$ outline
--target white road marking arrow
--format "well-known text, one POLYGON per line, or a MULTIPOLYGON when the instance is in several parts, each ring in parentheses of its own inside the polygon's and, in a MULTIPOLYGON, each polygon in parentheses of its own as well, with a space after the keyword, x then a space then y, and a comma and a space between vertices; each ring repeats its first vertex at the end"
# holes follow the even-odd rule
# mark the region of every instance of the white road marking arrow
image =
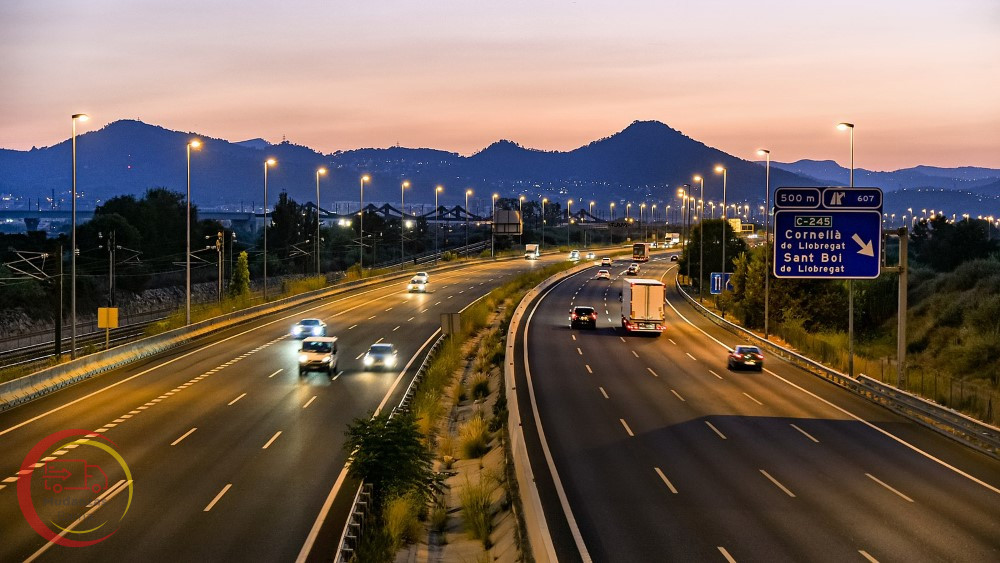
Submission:
POLYGON ((874 252, 873 248, 872 241, 866 243, 860 238, 858 234, 853 234, 852 239, 862 248, 856 253, 863 255, 874 257, 874 252))

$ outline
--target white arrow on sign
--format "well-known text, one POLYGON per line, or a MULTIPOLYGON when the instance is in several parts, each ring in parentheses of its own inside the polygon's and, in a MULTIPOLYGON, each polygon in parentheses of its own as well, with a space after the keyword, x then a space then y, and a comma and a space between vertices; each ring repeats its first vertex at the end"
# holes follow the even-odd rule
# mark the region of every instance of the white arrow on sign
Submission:
POLYGON ((855 233, 852 238, 861 248, 857 253, 865 256, 874 257, 874 251, 872 241, 865 243, 858 234, 855 233))

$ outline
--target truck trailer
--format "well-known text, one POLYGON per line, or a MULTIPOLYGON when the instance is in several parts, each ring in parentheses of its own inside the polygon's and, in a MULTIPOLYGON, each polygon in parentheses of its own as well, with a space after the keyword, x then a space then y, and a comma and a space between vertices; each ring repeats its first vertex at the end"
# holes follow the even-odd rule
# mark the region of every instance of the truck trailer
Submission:
POLYGON ((646 332, 658 334, 664 330, 664 317, 665 285, 658 280, 638 278, 624 279, 621 294, 621 306, 622 328, 627 332, 646 332))

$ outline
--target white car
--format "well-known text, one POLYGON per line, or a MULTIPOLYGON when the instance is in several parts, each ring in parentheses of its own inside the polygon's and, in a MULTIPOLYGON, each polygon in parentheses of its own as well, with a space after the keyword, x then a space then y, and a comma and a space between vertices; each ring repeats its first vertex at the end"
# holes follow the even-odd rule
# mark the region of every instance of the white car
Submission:
POLYGON ((414 276, 407 285, 407 292, 419 292, 423 293, 427 291, 427 279, 419 276, 414 276))
POLYGON ((589 260, 595 259, 596 255, 592 252, 588 252, 585 257, 589 260))
POLYGON ((327 324, 321 320, 316 318, 307 318, 301 320, 292 327, 291 334, 296 338, 306 338, 312 336, 326 336, 327 324))
POLYGON ((425 272, 418 272, 414 275, 414 279, 418 279, 417 278, 421 279, 424 284, 428 284, 429 282, 429 275, 425 272))
POLYGON ((386 369, 390 369, 396 366, 397 362, 397 351, 393 344, 389 343, 377 343, 371 345, 369 351, 363 356, 363 364, 366 369, 378 367, 386 369))
POLYGON ((605 269, 600 269, 597 274, 596 277, 598 279, 611 279, 611 276, 609 270, 605 269))
POLYGON ((569 258, 568 259, 572 261, 576 261, 580 260, 580 254, 578 250, 571 250, 569 254, 569 258))
POLYGON ((611 266, 612 264, 612 259, 608 257, 605 257, 601 259, 601 266, 611 266))
POLYGON ((331 378, 337 373, 337 337, 308 337, 303 340, 299 353, 298 374, 302 376, 309 371, 326 371, 331 378))

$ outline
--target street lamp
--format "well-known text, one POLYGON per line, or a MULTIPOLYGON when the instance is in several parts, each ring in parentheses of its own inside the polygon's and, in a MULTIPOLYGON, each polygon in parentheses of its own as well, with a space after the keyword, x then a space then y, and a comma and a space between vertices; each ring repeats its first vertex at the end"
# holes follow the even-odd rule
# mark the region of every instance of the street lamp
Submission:
POLYGON ((186 148, 187 180, 186 215, 186 279, 185 290, 186 292, 185 325, 191 324, 191 163, 190 158, 192 149, 198 149, 202 146, 200 140, 193 140, 187 143, 186 148))
MULTIPOLYGON (((591 218, 593 217, 593 206, 595 205, 595 201, 591 200, 589 203, 589 210, 588 212, 591 218)), ((587 231, 585 228, 583 232, 584 236, 584 244, 585 248, 589 248, 587 233, 587 231)))
POLYGON ((76 337, 77 333, 76 304, 76 212, 77 201, 76 188, 77 184, 76 165, 76 121, 84 122, 90 119, 87 114, 80 113, 71 115, 72 127, 72 185, 71 224, 71 358, 76 359, 76 337))
POLYGON ((726 206, 727 196, 726 192, 727 178, 727 169, 720 165, 715 166, 715 172, 723 174, 723 193, 722 216, 723 223, 722 226, 722 270, 723 278, 726 271, 725 251, 727 234, 726 231, 727 223, 726 206))
POLYGON ((646 206, 646 202, 640 203, 640 217, 639 221, 640 223, 640 227, 642 230, 643 242, 647 241, 646 240, 646 231, 645 226, 643 222, 643 211, 646 206))
POLYGON ((318 276, 321 272, 320 247, 320 176, 327 174, 327 169, 324 167, 319 167, 316 172, 316 219, 317 223, 316 230, 316 241, 315 245, 316 265, 316 272, 318 276))
POLYGON ((769 334, 769 279, 771 275, 769 264, 770 255, 771 251, 770 247, 769 224, 769 199, 770 189, 769 185, 770 171, 770 150, 761 148, 756 153, 761 156, 765 156, 766 162, 765 189, 765 203, 764 207, 765 231, 765 289, 764 312, 764 337, 767 341, 769 334))
POLYGON ((401 237, 400 242, 401 255, 400 262, 400 267, 402 268, 405 256, 404 243, 405 234, 404 231, 405 206, 404 199, 404 190, 410 186, 410 182, 408 180, 401 182, 401 204, 400 233, 401 237))
POLYGON ((523 210, 523 203, 525 199, 525 195, 519 195, 519 218, 521 222, 521 234, 519 235, 520 243, 523 243, 523 227, 524 223, 523 210))
MULTIPOLYGON (((848 329, 849 335, 849 346, 848 369, 849 376, 853 377, 854 373, 854 355, 853 351, 854 347, 854 293, 853 289, 854 281, 852 279, 848 281, 849 307, 849 325, 848 329)), ((849 130, 850 134, 850 187, 854 187, 854 123, 841 122, 837 125, 837 129, 842 131, 849 130)), ((905 311, 900 313, 905 314, 905 311)))
POLYGON ((469 211, 468 200, 469 196, 473 194, 473 189, 467 189, 465 193, 465 211, 466 219, 465 224, 466 246, 465 250, 467 258, 469 255, 469 211))
POLYGON ((264 163, 264 221, 263 268, 263 299, 266 303, 267 297, 267 229, 268 225, 267 210, 267 194, 268 168, 276 165, 277 161, 273 158, 269 158, 264 163))
POLYGON ((549 201, 544 196, 541 201, 542 205, 541 206, 541 235, 540 250, 544 250, 544 237, 545 215, 545 204, 549 201))
POLYGON ((359 216, 360 214, 359 223, 359 242, 360 254, 359 258, 361 273, 363 277, 364 267, 363 263, 364 251, 364 242, 363 219, 364 215, 363 196, 365 182, 371 181, 369 175, 362 175, 360 179, 360 205, 359 216))
POLYGON ((571 246, 570 235, 570 226, 572 219, 571 208, 573 201, 572 199, 568 199, 567 204, 567 246, 571 246))
MULTIPOLYGON (((699 236, 700 240, 699 257, 699 284, 698 288, 699 300, 703 300, 703 281, 704 259, 703 261, 704 239, 705 235, 703 221, 699 221, 699 236)), ((701 207, 700 213, 703 220, 704 206, 704 178, 700 175, 695 175, 692 180, 700 183, 701 207)))
POLYGON ((490 220, 491 230, 491 257, 495 258, 495 216, 496 218, 495 209, 496 204, 498 197, 499 199, 499 194, 495 193, 492 196, 491 221, 490 220))
POLYGON ((435 265, 437 265, 439 249, 439 245, 440 215, 441 217, 438 201, 438 196, 444 190, 443 186, 439 185, 435 187, 435 212, 437 220, 435 223, 435 265))
MULTIPOLYGON (((610 221, 613 222, 614 220, 614 211, 615 203, 611 202, 609 206, 610 212, 610 221)), ((612 245, 614 244, 613 237, 614 232, 613 229, 613 225, 609 225, 609 229, 610 239, 612 245)))

